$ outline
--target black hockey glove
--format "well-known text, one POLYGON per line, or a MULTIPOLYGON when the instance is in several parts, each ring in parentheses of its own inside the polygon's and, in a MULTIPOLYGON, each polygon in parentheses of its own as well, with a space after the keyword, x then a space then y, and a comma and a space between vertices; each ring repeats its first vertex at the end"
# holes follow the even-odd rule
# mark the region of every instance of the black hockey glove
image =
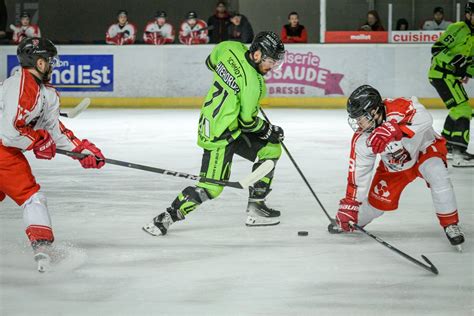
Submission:
POLYGON ((467 68, 469 64, 469 60, 464 56, 460 54, 459 54, 455 56, 454 56, 450 63, 450 65, 454 67, 454 75, 462 78, 466 76, 467 68))
POLYGON ((262 140, 267 140, 271 143, 279 143, 283 141, 284 139, 284 132, 282 128, 278 126, 267 123, 269 122, 264 121, 264 125, 261 130, 258 134, 259 138, 264 139, 262 140))

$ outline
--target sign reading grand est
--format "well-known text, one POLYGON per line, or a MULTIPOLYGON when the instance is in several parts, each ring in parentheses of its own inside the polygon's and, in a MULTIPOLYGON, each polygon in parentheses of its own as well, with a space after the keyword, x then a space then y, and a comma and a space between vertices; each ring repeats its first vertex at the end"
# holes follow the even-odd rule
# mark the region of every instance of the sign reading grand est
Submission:
MULTIPOLYGON (((51 82, 58 90, 63 92, 72 91, 113 91, 114 77, 114 60, 113 55, 59 55, 59 66, 55 67, 52 73, 51 82)), ((16 55, 7 55, 7 76, 10 76, 20 68, 20 66, 16 55)))

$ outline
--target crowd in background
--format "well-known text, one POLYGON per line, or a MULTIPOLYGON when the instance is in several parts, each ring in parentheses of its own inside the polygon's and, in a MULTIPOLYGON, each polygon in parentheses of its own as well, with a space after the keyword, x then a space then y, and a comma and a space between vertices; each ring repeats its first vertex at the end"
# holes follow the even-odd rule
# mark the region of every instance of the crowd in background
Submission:
MULTIPOLYGON (((113 45, 127 45, 141 43, 152 45, 161 45, 178 43, 186 45, 192 45, 212 43, 213 44, 228 40, 238 41, 244 43, 251 43, 254 36, 254 31, 248 17, 238 12, 229 11, 224 1, 218 1, 214 13, 206 21, 200 19, 196 11, 189 11, 175 32, 175 26, 169 23, 167 13, 163 11, 158 11, 152 20, 148 22, 143 31, 143 35, 139 36, 137 27, 129 18, 128 12, 124 10, 119 10, 116 17, 116 21, 106 30, 105 43, 113 45)), ((8 43, 17 44, 25 37, 42 36, 39 26, 31 23, 31 16, 26 12, 21 13, 19 25, 9 25, 11 39, 8 35, 6 25, 6 8, 0 8, 0 32, 0 43, 8 43)), ((280 33, 284 43, 308 43, 308 34, 306 28, 300 24, 298 12, 294 11, 288 14, 288 23, 282 26, 280 33)), ((433 18, 423 22, 419 29, 426 30, 445 30, 452 22, 445 20, 443 7, 435 7, 433 13, 433 18)), ((367 20, 360 26, 359 31, 385 31, 382 21, 377 11, 372 10, 367 13, 367 20)), ((399 18, 396 24, 396 30, 410 30, 407 19, 399 18)), ((0 5, 5 6, 4 2, 0 0, 0 5)))

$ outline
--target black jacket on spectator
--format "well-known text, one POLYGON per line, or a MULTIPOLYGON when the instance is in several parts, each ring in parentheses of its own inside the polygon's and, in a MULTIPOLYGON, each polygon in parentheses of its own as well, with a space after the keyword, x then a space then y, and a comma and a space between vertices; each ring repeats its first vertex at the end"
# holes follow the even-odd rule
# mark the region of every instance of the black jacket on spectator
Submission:
POLYGON ((210 28, 208 31, 208 35, 211 43, 215 43, 215 44, 219 43, 228 39, 227 28, 229 24, 229 15, 226 11, 225 14, 221 17, 218 16, 218 13, 216 13, 209 18, 207 23, 210 28))
POLYGON ((229 23, 228 28, 228 39, 231 40, 238 41, 244 43, 251 43, 253 39, 254 35, 254 33, 251 25, 247 18, 243 15, 241 15, 241 21, 239 25, 237 26, 232 23, 229 23))

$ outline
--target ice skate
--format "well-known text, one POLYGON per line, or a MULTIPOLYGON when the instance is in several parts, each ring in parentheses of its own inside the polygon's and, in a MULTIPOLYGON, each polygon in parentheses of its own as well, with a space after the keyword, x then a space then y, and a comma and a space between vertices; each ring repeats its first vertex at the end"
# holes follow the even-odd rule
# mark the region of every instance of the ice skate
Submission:
POLYGON ((270 208, 266 206, 265 201, 251 201, 249 200, 247 208, 247 213, 246 226, 269 226, 276 225, 280 223, 279 217, 281 212, 270 208))
POLYGON ((461 246, 464 242, 465 240, 463 232, 462 232, 460 227, 456 224, 453 224, 446 227, 445 228, 445 232, 447 237, 451 244, 452 245, 456 247, 458 251, 462 252, 462 246, 461 246))
POLYGON ((37 270, 41 273, 43 273, 51 270, 52 259, 53 253, 53 248, 50 242, 42 241, 38 242, 37 242, 32 245, 34 253, 34 260, 36 261, 37 265, 37 270))
POLYGON ((142 229, 149 234, 155 236, 166 235, 169 228, 174 222, 185 219, 180 211, 169 207, 166 211, 160 214, 154 218, 152 222, 142 227, 142 229))
POLYGON ((468 151, 462 152, 458 150, 454 150, 452 154, 452 166, 458 168, 470 168, 474 167, 474 155, 467 152, 468 151))

